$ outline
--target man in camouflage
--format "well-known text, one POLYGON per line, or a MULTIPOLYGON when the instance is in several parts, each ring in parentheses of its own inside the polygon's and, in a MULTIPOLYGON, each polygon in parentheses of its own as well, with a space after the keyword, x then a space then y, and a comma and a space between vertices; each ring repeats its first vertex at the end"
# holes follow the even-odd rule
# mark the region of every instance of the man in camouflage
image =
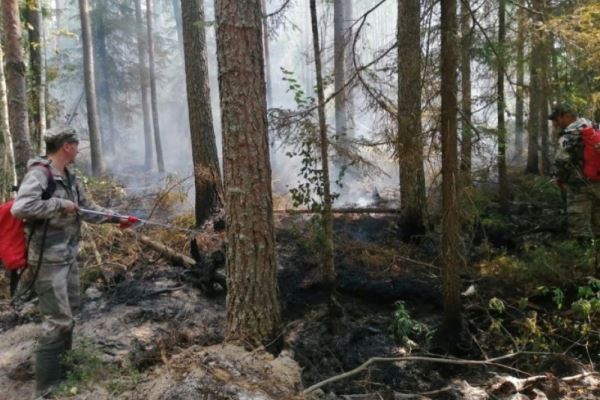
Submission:
POLYGON ((576 111, 571 106, 564 104, 554 106, 552 112, 548 117, 556 128, 560 129, 558 147, 554 164, 556 178, 562 190, 566 191, 567 205, 567 215, 568 231, 571 237, 589 244, 591 238, 600 238, 600 183, 590 181, 583 176, 583 141, 581 133, 581 129, 592 125, 589 120, 579 117, 576 111))
POLYGON ((47 133, 44 138, 47 149, 47 157, 39 157, 28 161, 29 169, 20 186, 11 212, 14 216, 25 220, 26 231, 29 242, 28 251, 29 270, 34 272, 35 289, 39 299, 39 307, 43 322, 35 353, 36 359, 36 391, 33 398, 42 398, 54 389, 64 376, 61 364, 61 356, 72 347, 74 317, 80 305, 80 284, 77 257, 80 239, 81 221, 96 223, 110 222, 121 223, 124 228, 136 218, 124 221, 116 217, 92 216, 78 213, 79 207, 113 214, 109 211, 101 208, 89 200, 83 187, 69 166, 75 159, 78 153, 78 136, 72 128, 63 128, 47 133), (43 195, 53 179, 55 188, 50 198, 43 199, 43 195))

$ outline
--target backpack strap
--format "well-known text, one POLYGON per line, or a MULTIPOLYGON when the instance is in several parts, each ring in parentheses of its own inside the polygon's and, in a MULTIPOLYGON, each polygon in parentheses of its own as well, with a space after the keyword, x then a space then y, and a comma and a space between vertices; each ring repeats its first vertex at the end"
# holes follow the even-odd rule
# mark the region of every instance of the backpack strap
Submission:
POLYGON ((42 195, 42 200, 47 200, 51 198, 54 193, 56 189, 56 182, 52 173, 49 165, 41 162, 38 162, 31 164, 30 169, 37 167, 45 171, 47 176, 48 182, 47 188, 43 190, 42 195))

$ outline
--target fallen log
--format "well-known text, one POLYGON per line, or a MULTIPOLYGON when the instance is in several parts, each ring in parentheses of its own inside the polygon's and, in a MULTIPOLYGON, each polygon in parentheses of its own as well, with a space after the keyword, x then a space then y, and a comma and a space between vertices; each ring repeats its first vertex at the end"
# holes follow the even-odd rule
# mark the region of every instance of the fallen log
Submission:
MULTIPOLYGON (((192 258, 178 252, 161 243, 155 241, 145 235, 136 232, 130 229, 123 230, 124 232, 131 237, 135 238, 173 263, 174 265, 183 266, 190 268, 198 268, 198 263, 192 258)), ((207 282, 203 282, 209 286, 212 282, 217 283, 224 289, 226 290, 226 278, 224 274, 214 271, 206 271, 209 276, 204 277, 205 274, 201 273, 207 282)))

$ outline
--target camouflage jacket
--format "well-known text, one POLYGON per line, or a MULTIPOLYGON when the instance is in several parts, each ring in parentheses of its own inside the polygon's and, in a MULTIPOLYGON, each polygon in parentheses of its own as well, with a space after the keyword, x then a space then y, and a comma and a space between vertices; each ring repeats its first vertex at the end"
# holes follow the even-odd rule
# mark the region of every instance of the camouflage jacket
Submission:
POLYGON ((82 208, 108 212, 88 199, 84 189, 74 173, 69 169, 66 177, 61 176, 60 172, 46 158, 35 158, 28 162, 29 170, 22 181, 11 211, 14 216, 25 220, 26 232, 29 239, 28 256, 28 263, 37 265, 40 256, 45 220, 48 220, 43 253, 42 264, 57 265, 71 263, 76 259, 79 249, 80 232, 82 220, 93 223, 110 222, 107 218, 99 216, 80 215, 76 213, 68 213, 64 211, 67 199, 82 208), (42 200, 42 193, 48 186, 48 172, 43 166, 31 166, 35 163, 48 165, 56 184, 56 189, 50 199, 42 200))
POLYGON ((586 126, 591 126, 591 122, 583 118, 579 118, 562 131, 558 141, 558 146, 554 163, 554 173, 560 181, 573 186, 580 186, 588 183, 583 174, 583 141, 581 135, 580 129, 586 126))

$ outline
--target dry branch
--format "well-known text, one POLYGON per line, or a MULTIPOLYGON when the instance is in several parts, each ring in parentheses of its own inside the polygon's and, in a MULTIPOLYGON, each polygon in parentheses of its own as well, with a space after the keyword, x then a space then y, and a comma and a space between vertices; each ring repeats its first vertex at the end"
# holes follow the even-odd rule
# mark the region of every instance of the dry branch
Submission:
POLYGON ((124 232, 130 236, 135 238, 146 245, 152 249, 156 251, 176 265, 182 266, 193 267, 196 263, 194 259, 178 252, 161 243, 157 242, 146 236, 142 234, 139 234, 132 230, 124 230, 124 232))
POLYGON ((380 357, 373 357, 361 365, 351 371, 331 377, 312 386, 304 390, 302 393, 304 395, 308 394, 326 385, 355 375, 364 370, 374 363, 387 362, 402 362, 413 361, 430 362, 446 364, 463 365, 492 365, 512 369, 514 369, 496 362, 506 359, 513 358, 521 353, 511 353, 506 355, 486 360, 471 360, 415 356, 390 358, 380 357))

